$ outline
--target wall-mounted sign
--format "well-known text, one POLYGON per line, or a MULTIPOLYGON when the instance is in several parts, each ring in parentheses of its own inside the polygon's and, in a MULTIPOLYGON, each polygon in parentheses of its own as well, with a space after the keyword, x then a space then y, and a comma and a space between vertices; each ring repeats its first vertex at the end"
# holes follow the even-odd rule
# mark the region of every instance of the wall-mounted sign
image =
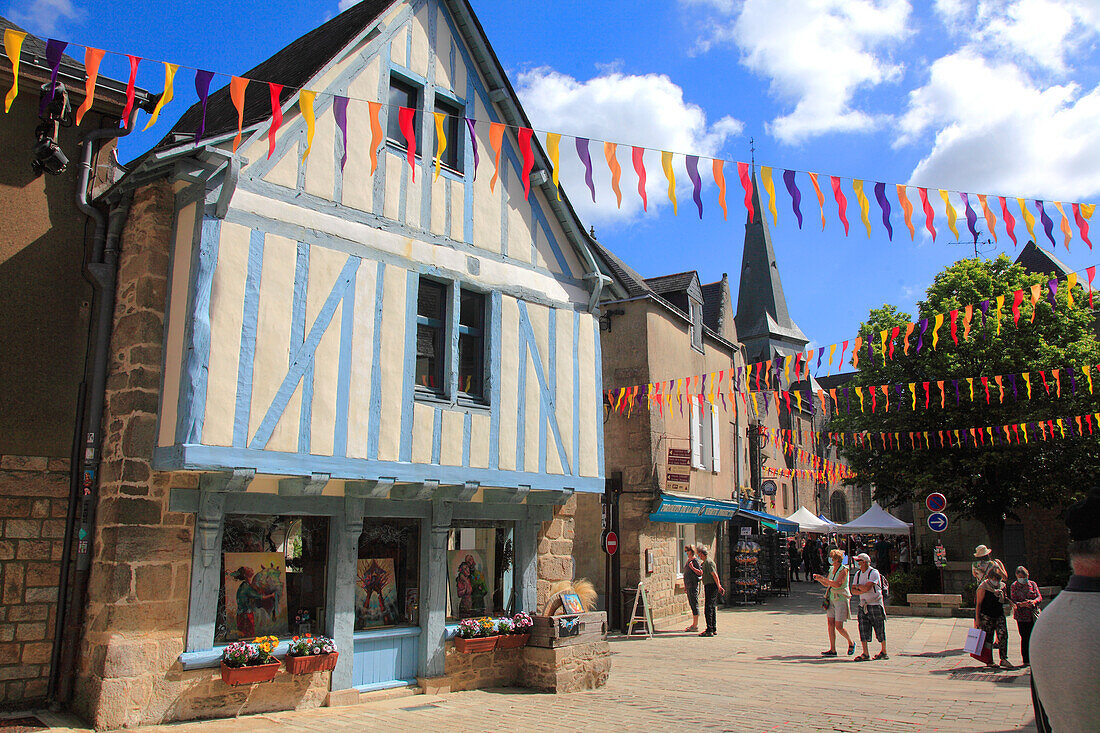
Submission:
POLYGON ((766 496, 775 496, 777 492, 777 486, 775 482, 770 480, 767 480, 762 483, 761 488, 762 494, 766 496))
POLYGON ((946 509, 947 503, 946 497, 941 493, 935 492, 928 495, 926 499, 926 506, 930 512, 935 513, 943 512, 946 509))
POLYGON ((685 466, 691 466, 691 451, 687 449, 682 449, 670 448, 668 452, 668 457, 667 461, 668 465, 685 466))
POLYGON ((665 489, 670 492, 679 493, 688 493, 690 488, 690 474, 684 473, 676 473, 669 470, 666 475, 665 489))

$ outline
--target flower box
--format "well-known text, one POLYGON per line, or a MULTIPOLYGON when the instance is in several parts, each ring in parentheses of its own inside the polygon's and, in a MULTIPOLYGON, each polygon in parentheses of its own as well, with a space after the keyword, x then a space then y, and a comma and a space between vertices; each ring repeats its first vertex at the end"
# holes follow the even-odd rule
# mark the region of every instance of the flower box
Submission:
POLYGON ((231 685, 243 685, 271 681, 275 676, 280 666, 280 662, 276 661, 266 664, 245 666, 241 667, 229 667, 223 662, 221 666, 221 676, 224 683, 231 685))
POLYGON ((496 636, 487 636, 489 637, 462 638, 457 636, 454 640, 456 650, 461 653, 472 653, 492 651, 496 647, 500 637, 496 636))
POLYGON ((511 634, 499 637, 496 647, 498 649, 517 649, 526 646, 530 636, 529 632, 522 634, 511 634))
POLYGON ((334 653, 309 655, 293 656, 288 655, 285 659, 287 670, 290 674, 307 674, 322 671, 330 671, 335 668, 339 652, 334 653))

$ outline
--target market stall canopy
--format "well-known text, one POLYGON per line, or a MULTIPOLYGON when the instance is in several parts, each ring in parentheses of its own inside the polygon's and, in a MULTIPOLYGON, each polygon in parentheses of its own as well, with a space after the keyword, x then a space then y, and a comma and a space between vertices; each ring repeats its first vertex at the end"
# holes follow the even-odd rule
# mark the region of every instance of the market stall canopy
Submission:
POLYGON ((902 521, 885 511, 877 502, 873 502, 870 508, 858 518, 837 528, 837 531, 850 534, 909 534, 912 525, 902 521))
POLYGON ((787 518, 788 521, 798 523, 800 531, 804 532, 823 533, 835 532, 838 526, 813 515, 806 507, 801 507, 787 518))
POLYGON ((799 531, 799 525, 795 522, 771 515, 765 512, 753 510, 744 507, 740 507, 737 512, 739 516, 758 521, 762 526, 773 529, 783 533, 794 533, 799 531))
POLYGON ((693 523, 709 523, 729 520, 738 514, 739 507, 736 502, 712 498, 662 492, 660 496, 660 503, 649 516, 649 520, 654 522, 693 523))

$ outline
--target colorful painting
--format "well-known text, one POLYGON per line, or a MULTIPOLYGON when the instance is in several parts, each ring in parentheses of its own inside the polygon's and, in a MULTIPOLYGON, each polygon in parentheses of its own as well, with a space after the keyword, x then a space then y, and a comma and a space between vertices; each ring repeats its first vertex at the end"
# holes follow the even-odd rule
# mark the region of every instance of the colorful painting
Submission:
POLYGON ((449 582, 451 594, 452 615, 458 618, 466 618, 486 615, 493 613, 492 592, 492 571, 484 560, 480 550, 450 550, 449 555, 449 582))
POLYGON ((286 579, 285 558, 283 554, 270 552, 230 553, 223 553, 225 580, 226 637, 228 641, 245 640, 267 635, 288 636, 288 616, 286 594, 286 579))
POLYGON ((584 613, 584 608, 579 596, 573 592, 568 594, 563 594, 561 598, 563 609, 566 614, 579 614, 584 613))
POLYGON ((390 557, 376 559, 358 559, 357 567, 356 603, 355 608, 357 629, 394 625, 403 619, 399 614, 394 560, 390 557))

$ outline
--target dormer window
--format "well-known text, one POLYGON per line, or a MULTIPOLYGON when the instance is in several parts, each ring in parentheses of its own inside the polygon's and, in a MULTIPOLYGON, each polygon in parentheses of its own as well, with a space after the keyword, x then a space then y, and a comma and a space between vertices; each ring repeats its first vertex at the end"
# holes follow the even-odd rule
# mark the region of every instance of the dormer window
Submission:
POLYGON ((703 328, 702 305, 693 299, 689 299, 689 313, 691 324, 691 339, 692 347, 699 352, 703 352, 703 328))

